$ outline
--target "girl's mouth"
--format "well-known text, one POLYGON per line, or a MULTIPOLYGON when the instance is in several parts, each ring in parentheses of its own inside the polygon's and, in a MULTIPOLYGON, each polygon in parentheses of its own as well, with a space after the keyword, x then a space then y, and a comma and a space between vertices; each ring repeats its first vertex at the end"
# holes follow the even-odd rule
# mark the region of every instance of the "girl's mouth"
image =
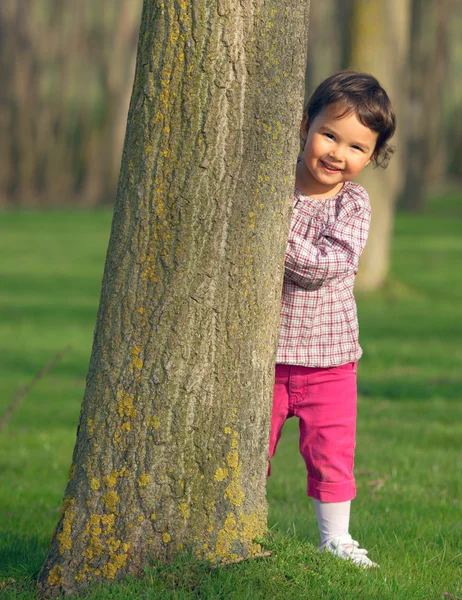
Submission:
POLYGON ((320 160, 321 165, 325 171, 332 174, 341 172, 343 169, 338 168, 322 160, 320 160))

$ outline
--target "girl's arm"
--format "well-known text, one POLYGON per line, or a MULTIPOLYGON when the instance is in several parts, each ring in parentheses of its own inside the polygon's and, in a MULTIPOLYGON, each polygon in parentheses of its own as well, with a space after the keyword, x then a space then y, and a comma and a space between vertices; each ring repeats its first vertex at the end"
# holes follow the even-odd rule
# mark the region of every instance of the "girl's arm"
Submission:
POLYGON ((335 222, 324 229, 319 238, 315 240, 307 239, 296 230, 291 229, 285 256, 285 276, 300 286, 310 290, 315 290, 325 285, 333 279, 357 272, 360 256, 365 246, 369 230, 371 213, 368 205, 359 205, 351 202, 350 207, 345 207, 335 222))

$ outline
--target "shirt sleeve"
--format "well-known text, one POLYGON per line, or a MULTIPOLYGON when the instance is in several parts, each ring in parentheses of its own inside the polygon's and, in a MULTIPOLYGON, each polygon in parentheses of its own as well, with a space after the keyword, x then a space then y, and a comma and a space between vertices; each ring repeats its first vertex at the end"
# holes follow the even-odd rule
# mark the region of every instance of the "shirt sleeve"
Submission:
POLYGON ((290 230, 285 259, 285 276, 303 288, 314 290, 323 286, 333 279, 357 272, 360 255, 365 247, 370 225, 371 213, 369 205, 354 204, 346 209, 335 222, 324 227, 318 239, 314 240, 305 238, 293 228, 290 230))

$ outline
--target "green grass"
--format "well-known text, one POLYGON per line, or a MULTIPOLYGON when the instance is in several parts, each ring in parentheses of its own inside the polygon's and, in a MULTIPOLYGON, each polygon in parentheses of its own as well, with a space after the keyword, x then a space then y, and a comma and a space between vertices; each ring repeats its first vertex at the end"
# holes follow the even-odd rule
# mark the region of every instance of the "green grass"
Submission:
MULTIPOLYGON (((366 572, 315 551, 318 541, 314 512, 306 493, 306 474, 298 452, 297 422, 287 422, 268 484, 270 532, 266 546, 274 551, 271 557, 213 570, 186 555, 170 566, 152 565, 143 580, 128 579, 118 586, 93 588, 85 598, 240 599, 358 599, 429 600, 462 597, 461 501, 462 497, 462 370, 462 273, 461 198, 449 197, 431 203, 425 216, 398 216, 393 251, 393 267, 389 283, 384 291, 358 298, 362 343, 365 353, 359 365, 359 405, 356 471, 359 497, 353 502, 351 532, 382 566, 377 572, 366 572)), ((0 598, 34 599, 34 579, 44 559, 56 521, 69 468, 90 351, 111 217, 110 212, 26 212, 2 213, 0 223, 1 288, 0 293, 0 416, 18 391, 50 360, 70 343, 72 349, 24 398, 4 431, 0 433, 0 578, 13 580, 0 593, 0 598)))

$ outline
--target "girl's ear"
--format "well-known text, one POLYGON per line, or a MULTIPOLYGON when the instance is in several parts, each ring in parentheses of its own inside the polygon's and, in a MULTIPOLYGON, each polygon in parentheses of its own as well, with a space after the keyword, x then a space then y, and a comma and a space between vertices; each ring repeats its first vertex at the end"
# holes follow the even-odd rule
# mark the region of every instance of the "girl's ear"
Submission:
POLYGON ((308 115, 304 112, 303 116, 300 129, 301 137, 306 141, 308 133, 309 126, 308 121, 308 115))

